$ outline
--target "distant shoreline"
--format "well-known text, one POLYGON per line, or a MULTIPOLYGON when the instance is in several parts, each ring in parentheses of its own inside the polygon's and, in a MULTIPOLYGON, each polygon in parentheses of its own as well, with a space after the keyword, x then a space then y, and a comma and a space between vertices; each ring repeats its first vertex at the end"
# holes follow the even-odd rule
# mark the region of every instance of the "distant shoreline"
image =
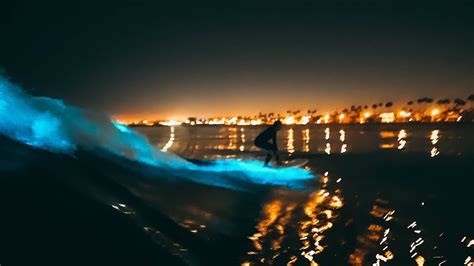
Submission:
MULTIPOLYGON (((355 126, 364 126, 397 125, 474 125, 474 122, 464 121, 460 122, 456 122, 403 122, 383 123, 379 122, 373 123, 338 123, 316 124, 308 124, 304 125, 300 124, 284 125, 284 127, 291 127, 320 126, 322 127, 327 126, 333 126, 337 125, 344 126, 342 125, 355 126)), ((271 124, 249 125, 237 125, 239 124, 234 125, 216 124, 212 125, 206 124, 201 124, 191 125, 183 124, 181 125, 176 125, 174 126, 189 127, 223 127, 221 126, 228 127, 265 127, 271 124)), ((172 127, 170 126, 160 124, 150 125, 137 124, 128 125, 126 126, 137 128, 142 128, 165 127, 172 127)))

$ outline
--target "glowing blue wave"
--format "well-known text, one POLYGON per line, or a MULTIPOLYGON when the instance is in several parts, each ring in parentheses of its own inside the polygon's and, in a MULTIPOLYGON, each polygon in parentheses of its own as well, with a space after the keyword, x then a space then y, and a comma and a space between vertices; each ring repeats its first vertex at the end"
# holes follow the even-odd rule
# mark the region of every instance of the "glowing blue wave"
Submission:
POLYGON ((295 188, 304 188, 303 181, 314 177, 311 172, 298 168, 275 169, 262 167, 262 163, 258 161, 216 160, 211 164, 202 166, 194 164, 175 155, 162 152, 149 143, 147 139, 125 125, 114 123, 106 116, 66 105, 60 100, 43 97, 34 97, 27 94, 19 87, 0 76, 0 133, 28 145, 58 153, 73 154, 78 146, 91 150, 103 149, 116 155, 157 167, 178 179, 185 179, 205 184, 235 189, 245 189, 245 183, 283 185, 295 188))

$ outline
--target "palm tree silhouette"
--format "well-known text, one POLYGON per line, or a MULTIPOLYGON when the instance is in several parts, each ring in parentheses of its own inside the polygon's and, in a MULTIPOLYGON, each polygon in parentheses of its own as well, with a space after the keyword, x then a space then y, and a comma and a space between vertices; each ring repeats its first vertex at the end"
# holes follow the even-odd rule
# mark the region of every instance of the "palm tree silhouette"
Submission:
POLYGON ((373 104, 372 107, 374 115, 375 115, 375 112, 378 106, 377 104, 373 104))
POLYGON ((454 99, 454 102, 453 100, 455 107, 453 108, 457 109, 462 106, 464 106, 467 102, 459 98, 455 98, 457 99, 454 99))
POLYGON ((467 97, 467 101, 470 102, 471 108, 469 109, 472 109, 472 107, 474 100, 474 94, 472 94, 467 97))

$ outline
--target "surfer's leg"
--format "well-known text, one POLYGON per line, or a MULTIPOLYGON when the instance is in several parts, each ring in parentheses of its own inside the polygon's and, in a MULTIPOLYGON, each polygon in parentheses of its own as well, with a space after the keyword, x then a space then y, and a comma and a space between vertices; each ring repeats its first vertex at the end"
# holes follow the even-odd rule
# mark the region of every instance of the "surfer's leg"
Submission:
POLYGON ((277 164, 280 165, 281 164, 280 159, 279 153, 277 152, 275 152, 275 159, 277 164))
POLYGON ((268 166, 268 165, 271 160, 273 156, 274 151, 273 151, 274 149, 272 144, 267 142, 255 142, 256 146, 267 151, 267 155, 265 161, 264 166, 268 166))
POLYGON ((272 154, 273 153, 269 152, 266 157, 264 165, 265 167, 268 166, 268 165, 272 158, 272 154))

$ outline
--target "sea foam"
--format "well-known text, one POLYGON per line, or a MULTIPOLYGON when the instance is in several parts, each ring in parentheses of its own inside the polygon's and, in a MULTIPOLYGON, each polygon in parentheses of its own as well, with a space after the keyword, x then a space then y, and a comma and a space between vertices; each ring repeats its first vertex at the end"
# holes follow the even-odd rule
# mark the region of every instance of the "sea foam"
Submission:
POLYGON ((240 190, 245 190, 247 183, 287 186, 293 188, 303 188, 305 180, 315 178, 311 172, 300 168, 289 168, 277 169, 262 167, 261 161, 225 160, 217 160, 205 165, 197 165, 171 153, 163 152, 156 147, 150 144, 147 138, 130 128, 124 125, 112 122, 108 116, 67 105, 61 100, 44 97, 33 97, 4 77, 0 76, 0 133, 25 144, 52 152, 73 155, 79 146, 89 151, 104 150, 115 155, 156 167, 157 171, 166 170, 167 178, 182 179, 204 184, 240 190))

